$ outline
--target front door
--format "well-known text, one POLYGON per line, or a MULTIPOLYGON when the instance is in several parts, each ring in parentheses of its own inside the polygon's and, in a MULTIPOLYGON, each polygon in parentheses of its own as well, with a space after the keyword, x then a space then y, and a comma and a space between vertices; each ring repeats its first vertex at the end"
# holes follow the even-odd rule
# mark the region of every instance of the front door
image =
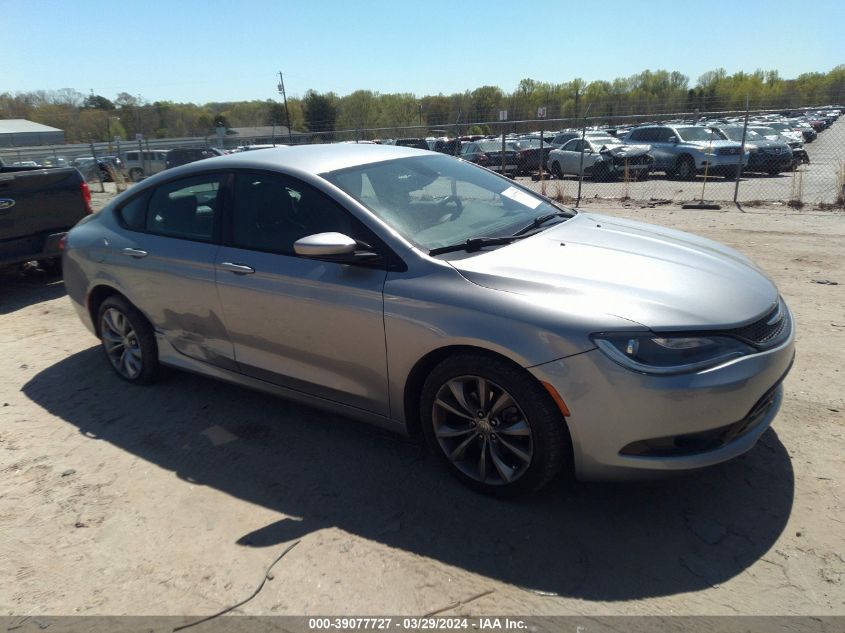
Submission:
POLYGON ((336 231, 357 239, 372 237, 354 217, 327 196, 303 182, 275 173, 238 171, 235 180, 230 234, 216 255, 216 279, 227 330, 234 346, 236 360, 242 372, 280 385, 388 416, 386 354, 383 317, 383 287, 386 276, 386 266, 359 266, 296 256, 293 245, 298 238, 317 233, 336 231))

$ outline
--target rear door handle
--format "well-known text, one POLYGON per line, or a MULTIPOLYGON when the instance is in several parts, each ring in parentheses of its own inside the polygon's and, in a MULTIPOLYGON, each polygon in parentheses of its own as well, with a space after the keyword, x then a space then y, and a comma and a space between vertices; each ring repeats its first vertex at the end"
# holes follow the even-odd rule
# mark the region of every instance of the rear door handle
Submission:
POLYGON ((219 264, 221 269, 240 275, 251 274, 255 273, 255 269, 248 265, 240 264, 229 262, 223 262, 219 264))
POLYGON ((125 248, 121 251, 124 255, 133 257, 134 258, 142 258, 147 256, 148 252, 143 250, 131 248, 125 248))

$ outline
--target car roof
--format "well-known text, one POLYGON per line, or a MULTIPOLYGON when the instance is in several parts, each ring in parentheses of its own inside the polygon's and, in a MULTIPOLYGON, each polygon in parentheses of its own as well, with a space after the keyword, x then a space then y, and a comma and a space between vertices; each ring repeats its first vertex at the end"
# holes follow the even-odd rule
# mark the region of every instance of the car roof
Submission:
POLYGON ((252 152, 241 152, 203 160, 197 169, 207 169, 212 165, 222 168, 226 166, 261 169, 282 167, 291 170, 317 175, 350 167, 406 157, 419 156, 432 156, 432 151, 400 146, 373 144, 318 144, 270 148, 252 152))

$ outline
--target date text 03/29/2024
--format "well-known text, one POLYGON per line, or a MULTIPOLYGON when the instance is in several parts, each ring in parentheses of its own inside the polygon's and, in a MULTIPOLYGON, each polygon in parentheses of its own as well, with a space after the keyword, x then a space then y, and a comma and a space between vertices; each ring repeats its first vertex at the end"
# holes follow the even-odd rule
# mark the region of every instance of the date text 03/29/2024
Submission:
POLYGON ((512 630, 516 631, 528 629, 524 620, 516 618, 482 617, 471 618, 455 617, 405 617, 401 618, 379 617, 342 617, 340 618, 309 618, 308 623, 309 630, 322 630, 351 631, 355 630, 390 631, 412 630, 416 631, 479 630, 512 630))

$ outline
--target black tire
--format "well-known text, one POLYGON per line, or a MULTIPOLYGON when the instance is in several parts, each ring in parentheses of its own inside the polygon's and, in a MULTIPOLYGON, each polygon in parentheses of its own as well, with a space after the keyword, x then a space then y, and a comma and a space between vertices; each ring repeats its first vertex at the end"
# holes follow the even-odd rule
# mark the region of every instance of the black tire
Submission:
POLYGON ((593 180, 597 182, 609 182, 614 179, 611 175, 609 166, 604 162, 600 162, 595 165, 593 169, 593 180))
POLYGON ((467 352, 448 358, 434 368, 423 385, 420 404, 420 418, 423 433, 430 448, 451 473, 466 485, 478 491, 495 496, 509 497, 537 490, 550 481, 564 466, 571 472, 571 443, 565 420, 549 394, 528 372, 506 360, 493 355, 467 352), (486 381, 487 401, 483 407, 479 401, 479 388, 472 392, 478 378, 486 381), (464 384, 461 393, 465 407, 461 406, 449 384, 464 384), (484 418, 480 410, 472 417, 454 414, 473 407, 486 410, 484 418), (509 404, 494 412, 503 394, 510 397, 509 404), (455 454, 459 449, 461 454, 453 461, 446 452, 455 454))
POLYGON ((558 162, 554 161, 551 166, 550 170, 553 176, 559 180, 563 179, 563 174, 560 166, 558 162))
POLYGON ((105 299, 98 310, 97 329, 105 355, 115 373, 123 379, 134 384, 148 384, 154 382, 160 374, 157 345, 153 328, 141 312, 122 296, 115 295, 105 299), (115 322, 115 313, 122 315, 130 327, 123 339, 122 343, 116 341, 121 329, 115 322), (123 356, 128 354, 132 357, 125 362, 116 359, 122 348, 123 356), (129 371, 130 367, 134 368, 137 361, 137 371, 129 371), (111 325, 104 320, 111 319, 111 325))
POLYGON ((686 155, 679 158, 675 171, 680 179, 685 180, 696 180, 697 172, 694 160, 689 156, 686 155))
POLYGON ((142 170, 136 168, 132 168, 129 173, 129 177, 132 182, 138 182, 143 179, 144 174, 142 170))

